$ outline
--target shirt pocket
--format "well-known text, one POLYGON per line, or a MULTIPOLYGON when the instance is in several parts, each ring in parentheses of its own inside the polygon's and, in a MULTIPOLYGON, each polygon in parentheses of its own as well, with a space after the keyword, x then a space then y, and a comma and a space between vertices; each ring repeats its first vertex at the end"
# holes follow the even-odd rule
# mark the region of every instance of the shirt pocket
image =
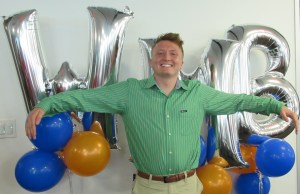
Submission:
POLYGON ((195 127, 195 124, 198 123, 198 120, 195 114, 195 113, 192 112, 186 109, 182 109, 178 111, 177 112, 175 119, 176 119, 175 124, 177 130, 176 131, 177 134, 180 135, 184 136, 197 135, 197 134, 200 130, 200 125, 199 127, 195 127))

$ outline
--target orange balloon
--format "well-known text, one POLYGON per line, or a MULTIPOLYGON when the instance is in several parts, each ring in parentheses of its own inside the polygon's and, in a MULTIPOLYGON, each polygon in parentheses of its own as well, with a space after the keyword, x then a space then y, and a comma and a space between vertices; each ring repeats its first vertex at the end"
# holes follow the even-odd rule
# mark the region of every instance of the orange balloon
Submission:
POLYGON ((104 136, 104 134, 103 129, 101 125, 98 121, 94 121, 91 126, 89 130, 90 131, 96 132, 97 133, 103 136, 104 136))
POLYGON ((98 134, 94 132, 86 131, 80 131, 74 133, 72 137, 64 148, 63 153, 63 159, 66 166, 73 172, 78 175, 83 176, 91 176, 96 174, 103 170, 107 165, 109 161, 110 157, 110 147, 107 141, 103 136, 98 134))
POLYGON ((208 160, 208 164, 214 164, 224 168, 225 167, 227 167, 229 165, 227 161, 222 157, 218 156, 213 157, 209 162, 208 160))
POLYGON ((240 150, 243 158, 250 166, 249 167, 237 168, 231 168, 231 172, 232 171, 236 173, 243 174, 256 172, 257 168, 255 158, 257 148, 255 146, 245 145, 241 144, 240 146, 240 150))
POLYGON ((217 165, 212 164, 208 164, 201 167, 196 170, 197 175, 203 185, 203 190, 201 194, 230 194, 232 187, 232 182, 231 177, 227 171, 223 168, 217 165))

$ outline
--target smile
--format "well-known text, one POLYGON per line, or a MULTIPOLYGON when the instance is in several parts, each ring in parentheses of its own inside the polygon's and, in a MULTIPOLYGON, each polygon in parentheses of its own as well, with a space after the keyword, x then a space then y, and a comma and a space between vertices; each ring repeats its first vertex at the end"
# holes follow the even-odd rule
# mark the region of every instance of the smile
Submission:
POLYGON ((172 67, 174 65, 168 64, 161 64, 162 67, 172 67))

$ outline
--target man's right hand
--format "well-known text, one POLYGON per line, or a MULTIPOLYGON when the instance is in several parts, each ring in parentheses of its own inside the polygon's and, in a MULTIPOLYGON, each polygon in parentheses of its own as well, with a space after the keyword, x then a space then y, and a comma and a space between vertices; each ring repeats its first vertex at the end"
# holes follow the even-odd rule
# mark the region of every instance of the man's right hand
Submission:
POLYGON ((43 109, 39 108, 34 108, 29 114, 27 117, 25 125, 26 136, 27 135, 29 139, 36 139, 36 124, 37 126, 40 122, 45 113, 43 109))

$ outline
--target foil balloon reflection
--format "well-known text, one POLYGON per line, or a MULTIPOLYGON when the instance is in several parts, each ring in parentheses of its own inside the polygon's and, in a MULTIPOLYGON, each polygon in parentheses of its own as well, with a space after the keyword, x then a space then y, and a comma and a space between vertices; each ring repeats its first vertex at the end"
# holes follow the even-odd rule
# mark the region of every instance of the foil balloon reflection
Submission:
MULTIPOLYGON (((70 67, 69 62, 64 62, 57 74, 53 79, 49 79, 43 55, 39 36, 37 14, 36 10, 25 11, 4 19, 4 25, 12 52, 26 105, 28 114, 39 101, 48 96, 63 92, 70 90, 99 87, 118 82, 119 65, 124 38, 124 33, 127 22, 133 17, 133 13, 127 8, 122 12, 111 8, 97 7, 87 7, 90 14, 90 50, 88 71, 86 77, 82 79, 78 78, 76 74, 70 67)), ((117 148, 117 137, 115 116, 110 114, 103 114, 93 113, 93 119, 101 122, 104 127, 105 135, 109 142, 112 148, 117 148)))
MULTIPOLYGON (((227 33, 227 38, 239 41, 241 45, 241 49, 239 57, 239 66, 244 70, 240 72, 241 83, 234 93, 243 93, 274 98, 280 101, 285 102, 288 107, 299 115, 299 99, 295 90, 289 82, 283 78, 288 69, 289 63, 289 47, 287 42, 281 34, 275 30, 265 26, 250 25, 246 26, 233 26, 227 33), (250 58, 249 60, 250 51, 254 48, 260 49, 267 56, 267 65, 264 76, 252 79, 251 81, 249 70, 253 64, 250 64, 250 58)), ((242 123, 241 132, 243 134, 251 134, 268 135, 268 136, 284 138, 294 129, 291 119, 288 123, 284 121, 274 114, 267 117, 261 117, 264 119, 258 119, 255 114, 244 112, 241 119, 242 123)))
POLYGON ((210 80, 206 80, 208 76, 206 75, 205 74, 204 70, 206 69, 198 67, 192 72, 191 73, 187 73, 181 70, 179 73, 179 77, 177 77, 181 80, 197 80, 201 82, 202 83, 207 85, 210 80))
POLYGON ((89 88, 93 88, 101 86, 108 84, 114 83, 118 80, 120 57, 121 59, 121 52, 123 45, 125 33, 125 27, 129 20, 133 18, 133 12, 130 11, 128 7, 122 12, 111 8, 97 7, 87 7, 90 15, 90 50, 88 74, 87 74, 86 78, 89 88))
MULTIPOLYGON (((270 97, 286 103, 288 107, 294 111, 299 115, 299 99, 295 90, 290 83, 283 78, 288 68, 289 62, 289 48, 285 39, 277 32, 273 29, 262 26, 234 26, 228 31, 226 40, 213 40, 209 46, 203 58, 203 62, 200 67, 203 73, 205 83, 221 91, 232 93, 243 93, 266 97, 270 97), (267 66, 265 75, 257 78, 251 81, 249 70, 252 69, 249 58, 251 48, 258 48, 267 56, 267 66), (236 47, 232 46, 228 47, 228 43, 232 44, 235 42, 236 47)), ((221 156, 225 158, 228 162, 230 167, 247 165, 241 157, 240 151, 238 146, 240 141, 244 141, 252 134, 265 135, 284 138, 293 130, 294 126, 291 125, 291 121, 287 122, 284 121, 274 114, 268 116, 264 116, 243 112, 242 114, 238 113, 232 115, 216 117, 216 128, 218 132, 218 143, 221 156)))
POLYGON ((48 79, 48 74, 46 68, 40 41, 39 37, 37 19, 37 10, 29 10, 14 15, 10 17, 5 18, 4 25, 7 36, 11 49, 13 56, 25 102, 27 111, 28 112, 42 99, 47 96, 47 89, 51 90, 49 87, 48 79))
MULTIPOLYGON (((89 88, 93 88, 116 83, 118 79, 121 52, 123 45, 126 25, 131 18, 133 18, 133 13, 127 7, 124 12, 109 8, 97 7, 87 7, 90 14, 90 50, 88 74, 87 73, 86 80, 89 88)), ((93 113, 93 121, 98 121, 103 124, 105 134, 112 148, 118 148, 117 141, 117 131, 115 116, 114 114, 109 114, 93 113)))
POLYGON ((252 25, 248 25, 244 26, 232 26, 227 32, 227 38, 239 41, 242 45, 240 57, 240 66, 245 65, 243 66, 249 65, 249 53, 252 48, 258 48, 262 50, 266 54, 268 62, 267 63, 267 67, 266 72, 272 72, 281 73, 282 75, 286 74, 289 64, 289 59, 290 55, 289 48, 288 44, 284 37, 278 32, 275 29, 264 26, 252 25))
MULTIPOLYGON (((203 64, 201 67, 202 71, 205 72, 204 77, 206 84, 211 86, 218 90, 229 93, 234 93, 236 82, 236 75, 239 75, 240 70, 238 65, 239 53, 241 46, 238 41, 231 40, 213 39, 210 43, 209 47, 205 51, 206 53, 202 56, 203 64)), ((231 167, 236 166, 247 166, 247 163, 243 159, 240 153, 238 132, 239 126, 239 118, 238 114, 233 114, 231 115, 224 115, 212 116, 214 127, 216 131, 218 143, 217 143, 220 154, 228 163, 231 167)))
MULTIPOLYGON (((297 95, 296 91, 292 85, 285 79, 282 76, 270 74, 265 75, 252 80, 252 93, 257 96, 272 98, 284 102, 286 105, 288 107, 299 115, 299 99, 297 95)), ((290 134, 294 129, 294 125, 290 122, 292 121, 286 122, 283 120, 276 114, 271 114, 267 116, 258 114, 250 114, 251 118, 250 123, 250 129, 246 128, 241 128, 239 132, 241 140, 246 140, 250 135, 255 134, 269 136, 271 137, 284 138, 290 134), (257 123, 255 125, 251 123, 257 123)))
POLYGON ((49 81, 55 93, 65 92, 65 91, 78 89, 81 88, 86 88, 86 84, 84 83, 83 79, 78 79, 76 73, 71 69, 69 64, 68 62, 64 62, 61 67, 57 74, 54 78, 49 81))
POLYGON ((150 77, 153 73, 153 71, 149 63, 149 61, 151 58, 151 56, 152 48, 155 42, 155 39, 145 39, 139 38, 138 41, 141 49, 142 55, 143 61, 144 59, 143 65, 144 69, 143 74, 144 72, 144 78, 146 78, 150 77))

